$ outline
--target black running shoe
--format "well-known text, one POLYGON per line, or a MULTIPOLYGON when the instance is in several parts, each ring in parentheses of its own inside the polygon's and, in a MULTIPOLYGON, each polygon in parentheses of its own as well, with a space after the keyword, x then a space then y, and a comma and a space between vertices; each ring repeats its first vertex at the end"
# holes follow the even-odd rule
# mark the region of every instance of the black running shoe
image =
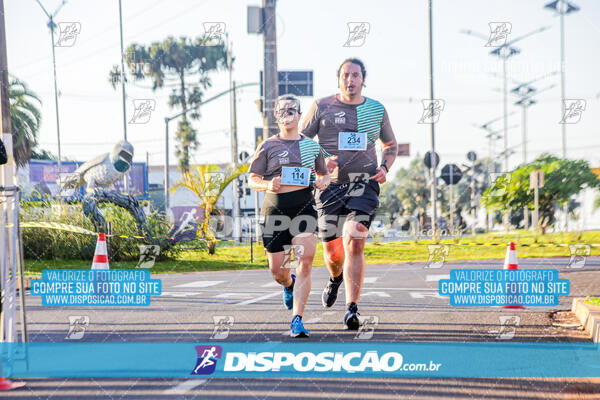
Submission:
POLYGON ((330 277, 325 288, 324 289, 322 295, 322 302, 323 306, 328 308, 333 306, 336 301, 338 293, 339 288, 344 279, 340 279, 340 282, 335 283, 331 277, 330 277))
POLYGON ((344 318, 344 324, 347 330, 358 330, 360 325, 358 315, 360 315, 357 310, 358 310, 356 303, 350 303, 348 306, 348 311, 344 318))

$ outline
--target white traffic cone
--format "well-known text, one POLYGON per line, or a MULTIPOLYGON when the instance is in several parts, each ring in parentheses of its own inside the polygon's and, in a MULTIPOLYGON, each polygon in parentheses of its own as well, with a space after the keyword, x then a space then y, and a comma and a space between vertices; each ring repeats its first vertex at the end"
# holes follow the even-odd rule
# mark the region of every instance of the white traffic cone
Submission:
MULTIPOLYGON (((518 270, 518 263, 515 246, 514 242, 510 242, 508 245, 507 252, 505 258, 504 266, 504 270, 518 270)), ((519 304, 514 304, 510 305, 502 306, 505 308, 526 308, 519 304)), ((520 293, 511 293, 516 296, 520 293)))
POLYGON ((99 235, 98 240, 96 246, 93 262, 91 269, 94 270, 98 269, 103 270, 108 270, 109 268, 108 260, 107 249, 105 234, 101 232, 99 235))

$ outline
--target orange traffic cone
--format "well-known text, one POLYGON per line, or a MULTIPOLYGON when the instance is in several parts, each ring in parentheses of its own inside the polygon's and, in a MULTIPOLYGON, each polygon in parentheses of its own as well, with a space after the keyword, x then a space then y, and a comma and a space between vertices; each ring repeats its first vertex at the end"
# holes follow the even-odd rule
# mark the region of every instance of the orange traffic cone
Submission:
POLYGON ((99 235, 96 247, 92 265, 91 269, 93 270, 98 269, 105 270, 109 269, 106 240, 105 235, 102 231, 99 235))
MULTIPOLYGON (((510 242, 508 245, 507 251, 504 264, 504 270, 518 270, 518 263, 517 259, 515 246, 514 242, 510 242)), ((505 308, 526 308, 518 303, 514 305, 510 305, 502 306, 505 308)), ((518 291, 517 293, 511 293, 514 295, 519 295, 518 291)))
POLYGON ((0 377, 0 391, 4 391, 11 390, 25 386, 25 382, 13 382, 7 379, 0 377))

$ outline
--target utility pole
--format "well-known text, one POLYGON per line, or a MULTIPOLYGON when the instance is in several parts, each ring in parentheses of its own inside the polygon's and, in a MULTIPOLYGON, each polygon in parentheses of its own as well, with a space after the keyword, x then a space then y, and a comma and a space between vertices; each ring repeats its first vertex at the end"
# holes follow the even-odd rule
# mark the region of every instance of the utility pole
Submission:
POLYGON ((13 154, 13 138, 11 126, 10 111, 9 88, 7 61, 6 39, 4 11, 4 0, 0 0, 0 93, 0 112, 1 116, 0 121, 0 137, 5 146, 8 160, 7 164, 3 165, 0 172, 0 186, 9 187, 14 186, 15 162, 13 154))
MULTIPOLYGON (((237 167, 237 143, 236 120, 236 104, 235 83, 232 79, 232 53, 231 44, 229 40, 229 34, 226 35, 227 55, 227 64, 229 75, 229 90, 230 110, 230 136, 231 162, 232 168, 237 167)), ((240 242, 241 238, 240 201, 238 190, 239 183, 237 177, 232 183, 232 207, 233 229, 233 239, 240 242)))
POLYGON ((428 24, 429 50, 429 88, 431 104, 431 111, 432 121, 430 126, 431 140, 431 148, 430 152, 431 156, 430 170, 431 184, 431 196, 432 200, 431 204, 432 210, 431 227, 434 237, 436 232, 437 208, 437 188, 436 165, 433 159, 435 152, 435 119, 433 118, 434 108, 434 92, 433 69, 433 48, 432 15, 432 0, 428 0, 429 13, 428 24))
MULTIPOLYGON (((123 124, 123 128, 124 140, 127 141, 127 128, 126 105, 126 94, 124 72, 124 53, 123 34, 122 13, 122 9, 121 0, 119 0, 119 15, 120 37, 120 48, 121 52, 120 61, 120 74, 122 93, 123 124)), ((128 177, 129 173, 125 173, 123 179, 124 187, 124 191, 129 194, 129 188, 128 177)))
MULTIPOLYGON (((234 201, 233 207, 234 227, 234 238, 237 238, 238 242, 242 242, 242 232, 240 198, 240 182, 239 178, 236 178, 233 183, 234 201)), ((236 84, 234 80, 232 83, 232 95, 233 99, 232 110, 233 114, 232 125, 232 162, 235 169, 238 165, 238 151, 237 128, 237 107, 236 84)))
POLYGON ((263 129, 263 137, 266 141, 268 137, 276 135, 278 131, 278 127, 275 120, 274 111, 274 104, 278 94, 277 48, 276 37, 276 0, 263 0, 263 23, 264 45, 264 70, 263 79, 264 109, 263 118, 264 122, 263 129))

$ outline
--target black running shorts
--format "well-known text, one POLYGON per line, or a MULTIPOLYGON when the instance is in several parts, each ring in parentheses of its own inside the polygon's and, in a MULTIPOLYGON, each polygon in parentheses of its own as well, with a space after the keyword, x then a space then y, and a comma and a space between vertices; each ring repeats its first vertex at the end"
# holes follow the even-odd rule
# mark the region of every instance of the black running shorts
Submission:
POLYGON ((261 224, 263 243, 266 250, 271 253, 279 252, 285 250, 285 246, 291 246, 293 237, 303 233, 316 233, 317 229, 317 213, 313 194, 309 188, 299 190, 280 194, 266 193, 261 210, 261 224))
POLYGON ((364 180, 350 183, 338 184, 331 184, 324 191, 316 190, 315 195, 316 204, 318 209, 318 221, 319 237, 326 242, 331 241, 343 235, 343 225, 346 220, 353 220, 362 224, 368 229, 374 217, 379 204, 379 195, 380 191, 379 184, 373 180, 364 180))

